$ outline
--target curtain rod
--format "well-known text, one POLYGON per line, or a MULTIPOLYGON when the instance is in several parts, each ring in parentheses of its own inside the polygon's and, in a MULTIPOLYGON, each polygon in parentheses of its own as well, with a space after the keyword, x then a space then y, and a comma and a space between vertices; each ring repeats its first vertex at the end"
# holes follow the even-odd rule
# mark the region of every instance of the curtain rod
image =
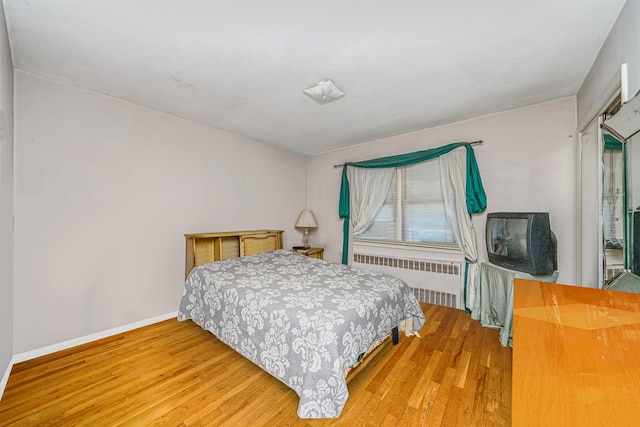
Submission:
MULTIPOLYGON (((462 143, 465 145, 475 145, 483 143, 483 140, 476 140, 478 141, 468 142, 462 143)), ((343 164, 339 164, 332 167, 337 168, 342 167, 345 165, 343 164)))

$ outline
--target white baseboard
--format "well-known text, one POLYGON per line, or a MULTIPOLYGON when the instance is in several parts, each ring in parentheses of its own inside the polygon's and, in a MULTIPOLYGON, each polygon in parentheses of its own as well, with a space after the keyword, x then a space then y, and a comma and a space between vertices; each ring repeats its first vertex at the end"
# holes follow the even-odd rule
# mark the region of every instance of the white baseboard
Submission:
POLYGON ((9 363, 5 372, 0 381, 0 400, 1 400, 8 381, 13 365, 15 362, 15 355, 9 362, 9 363))
POLYGON ((177 317, 178 311, 173 312, 140 321, 81 337, 29 351, 13 355, 12 364, 18 363, 56 352, 87 343, 128 331, 173 318, 177 317))

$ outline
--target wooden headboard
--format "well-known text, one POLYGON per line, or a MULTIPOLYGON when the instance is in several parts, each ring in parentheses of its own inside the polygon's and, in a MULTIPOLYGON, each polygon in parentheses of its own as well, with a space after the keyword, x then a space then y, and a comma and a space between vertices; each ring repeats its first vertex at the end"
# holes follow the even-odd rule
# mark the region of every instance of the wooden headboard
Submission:
POLYGON ((255 254, 283 248, 283 230, 251 230, 247 231, 215 232, 209 233, 185 234, 186 245, 185 279, 193 267, 206 263, 255 254))

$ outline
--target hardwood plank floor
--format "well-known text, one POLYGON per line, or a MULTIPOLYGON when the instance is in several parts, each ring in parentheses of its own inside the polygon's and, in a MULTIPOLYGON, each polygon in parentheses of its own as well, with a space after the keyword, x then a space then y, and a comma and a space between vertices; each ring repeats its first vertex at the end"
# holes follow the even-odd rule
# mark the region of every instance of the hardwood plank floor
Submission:
POLYGON ((305 420, 297 418, 298 396, 290 389, 190 321, 180 323, 173 319, 14 365, 0 406, 0 425, 145 426, 149 425, 192 426, 199 425, 250 426, 506 426, 511 424, 511 348, 500 347, 497 330, 485 328, 462 311, 434 305, 422 304, 426 319, 420 338, 401 336, 399 345, 386 347, 349 385, 350 396, 339 419, 305 420))

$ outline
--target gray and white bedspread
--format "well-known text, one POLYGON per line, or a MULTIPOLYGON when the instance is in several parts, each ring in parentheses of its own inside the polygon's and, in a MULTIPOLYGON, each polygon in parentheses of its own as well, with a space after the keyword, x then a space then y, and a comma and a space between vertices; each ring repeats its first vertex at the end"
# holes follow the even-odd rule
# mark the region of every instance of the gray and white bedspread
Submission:
POLYGON ((206 264, 194 268, 187 279, 178 316, 179 321, 191 319, 296 391, 300 397, 298 416, 302 418, 331 418, 339 416, 348 396, 344 371, 376 340, 384 337, 404 319, 411 318, 413 330, 419 330, 425 319, 420 306, 406 283, 391 276, 299 255, 285 250, 277 250, 256 255, 206 264))

